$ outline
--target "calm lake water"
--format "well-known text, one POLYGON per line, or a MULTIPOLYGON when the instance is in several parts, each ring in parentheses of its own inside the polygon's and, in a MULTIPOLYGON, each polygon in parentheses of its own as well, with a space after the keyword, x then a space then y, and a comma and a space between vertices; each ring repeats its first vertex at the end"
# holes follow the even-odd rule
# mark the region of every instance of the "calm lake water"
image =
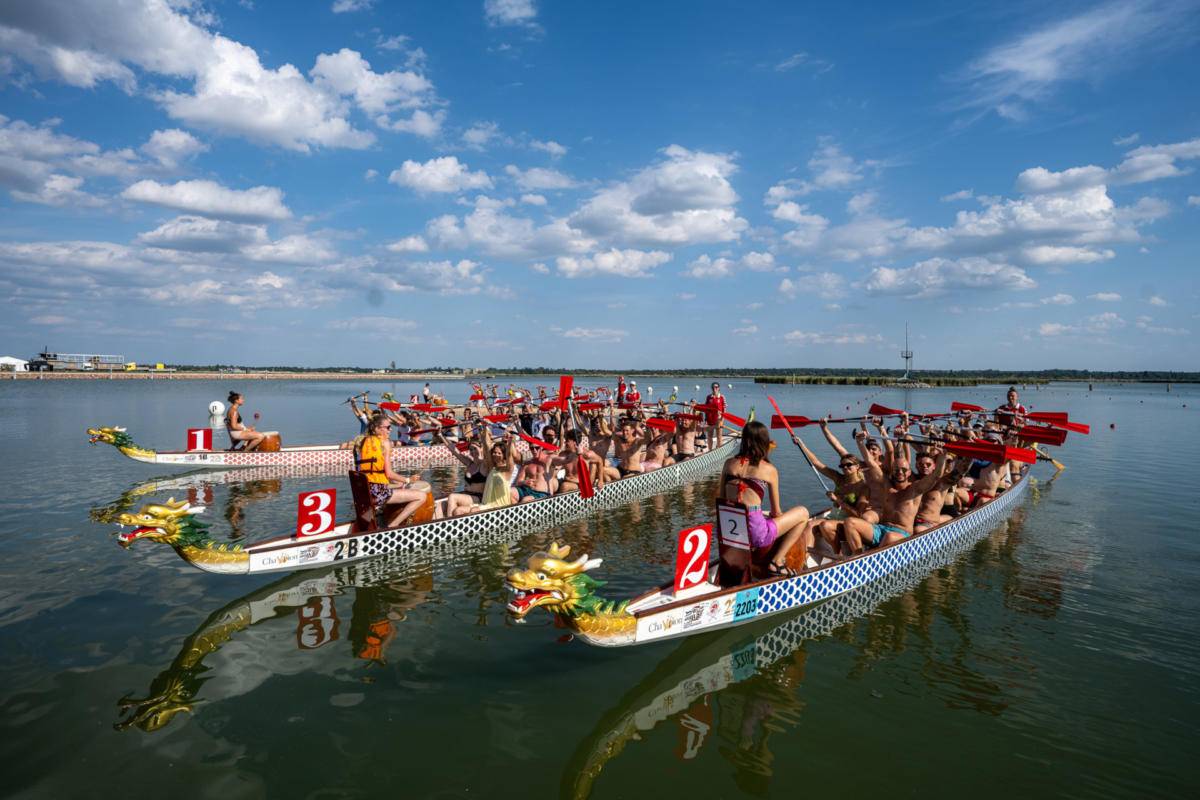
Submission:
MULTIPOLYGON (((812 611, 684 640, 610 651, 568 640, 538 611, 522 626, 506 621, 503 574, 556 539, 606 561, 597 573, 609 598, 629 596, 670 577, 675 532, 709 516, 714 485, 705 481, 556 530, 514 530, 502 540, 326 571, 242 578, 207 575, 188 566, 166 546, 145 542, 123 551, 102 519, 124 507, 191 493, 208 503, 216 536, 256 538, 293 528, 297 492, 346 484, 342 475, 225 483, 221 477, 134 497, 147 482, 181 474, 128 460, 107 446, 88 447, 86 426, 122 424, 145 446, 179 450, 186 428, 206 425, 208 403, 235 388, 248 395, 245 410, 293 444, 346 440, 358 429, 340 401, 359 387, 337 382, 0 382, 0 794, 17 797, 173 796, 178 797, 647 797, 946 796, 1195 797, 1200 729, 1200 542, 1196 536, 1200 393, 1195 386, 1057 385, 1022 394, 1038 410, 1065 410, 1094 427, 1055 452, 1069 468, 1051 483, 1048 466, 1011 518, 939 567, 812 611)), ((770 387, 789 414, 861 411, 870 401, 944 411, 952 400, 998 405, 1004 386, 897 393, 866 387, 770 387)), ((821 490, 794 448, 777 436, 785 502, 821 503, 821 490)), ((731 411, 770 414, 764 387, 737 381, 728 392, 731 411)), ((454 486, 458 470, 435 470, 434 485, 454 486)), ((686 391, 696 380, 649 380, 658 393, 674 382, 686 391)), ((461 400, 468 387, 449 381, 438 388, 461 400)), ((811 446, 829 452, 813 428, 806 431, 811 446)), ((416 385, 374 386, 407 395, 416 385)))

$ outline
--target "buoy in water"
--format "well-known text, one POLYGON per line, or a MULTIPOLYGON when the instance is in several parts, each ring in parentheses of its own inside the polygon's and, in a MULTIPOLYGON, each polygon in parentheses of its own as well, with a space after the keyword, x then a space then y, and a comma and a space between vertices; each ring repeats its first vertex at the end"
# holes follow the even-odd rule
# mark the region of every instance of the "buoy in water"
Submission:
POLYGON ((1114 429, 1116 428, 1115 423, 1110 423, 1110 429, 1114 429))
POLYGON ((259 412, 255 412, 253 416, 254 419, 256 420, 260 419, 260 415, 261 416, 259 412))

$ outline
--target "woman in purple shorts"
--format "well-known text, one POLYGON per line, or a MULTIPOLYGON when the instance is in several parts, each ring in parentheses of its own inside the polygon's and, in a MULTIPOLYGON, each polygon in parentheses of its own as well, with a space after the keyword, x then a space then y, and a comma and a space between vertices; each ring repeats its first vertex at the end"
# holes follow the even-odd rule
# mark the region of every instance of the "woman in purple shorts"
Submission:
MULTIPOLYGON (((732 502, 739 502, 746 506, 750 541, 753 548, 773 547, 767 569, 771 576, 790 576, 796 574, 787 564, 787 555, 796 542, 804 537, 810 513, 804 506, 796 506, 784 512, 780 503, 778 471, 768 458, 769 451, 773 445, 767 427, 760 422, 752 421, 743 428, 739 454, 726 461, 722 473, 721 496, 732 502), (763 504, 770 501, 770 515, 763 512, 763 504)), ((805 552, 813 542, 806 541, 805 552)))

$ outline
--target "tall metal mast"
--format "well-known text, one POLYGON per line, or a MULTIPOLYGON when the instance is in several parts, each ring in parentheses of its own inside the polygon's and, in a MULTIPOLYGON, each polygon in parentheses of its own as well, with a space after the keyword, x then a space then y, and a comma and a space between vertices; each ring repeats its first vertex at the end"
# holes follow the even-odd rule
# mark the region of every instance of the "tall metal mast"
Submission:
POLYGON ((900 354, 905 362, 905 371, 902 380, 906 382, 910 380, 911 365, 913 357, 913 352, 909 349, 908 338, 908 325, 906 322, 905 331, 905 345, 904 349, 900 354))

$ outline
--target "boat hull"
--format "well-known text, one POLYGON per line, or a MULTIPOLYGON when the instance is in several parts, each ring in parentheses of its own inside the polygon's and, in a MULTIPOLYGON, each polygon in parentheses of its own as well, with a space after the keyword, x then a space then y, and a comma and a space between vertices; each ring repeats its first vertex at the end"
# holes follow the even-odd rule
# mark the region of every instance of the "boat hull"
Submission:
POLYGON ((718 470, 726 459, 736 451, 739 439, 731 436, 721 447, 687 461, 609 483, 585 500, 576 491, 543 499, 463 516, 437 520, 428 523, 366 533, 352 533, 348 523, 341 524, 331 533, 316 537, 283 536, 249 546, 243 551, 248 557, 237 562, 227 559, 190 559, 185 549, 179 553, 196 566, 207 571, 228 574, 245 574, 308 569, 354 561, 396 552, 422 550, 447 543, 473 539, 500 530, 542 527, 560 523, 656 494, 718 470))
MULTIPOLYGON (((149 451, 150 455, 126 454, 132 459, 150 464, 204 469, 279 468, 304 467, 331 471, 352 469, 353 451, 334 445, 315 445, 317 446, 286 447, 274 452, 216 450, 208 451, 149 451)), ((452 466, 460 463, 447 445, 398 446, 392 448, 392 465, 399 468, 452 466)), ((529 457, 528 445, 520 441, 517 451, 525 458, 529 457)))
POLYGON ((767 581, 697 594, 685 602, 672 602, 661 608, 645 607, 644 603, 656 595, 663 596, 663 590, 631 601, 630 608, 636 619, 636 633, 625 637, 593 637, 582 631, 577 637, 597 646, 625 646, 669 639, 745 624, 771 615, 808 608, 878 580, 928 556, 971 534, 988 528, 1009 514, 1024 494, 1030 481, 1028 469, 1013 487, 985 505, 938 527, 893 545, 877 549, 864 555, 811 570, 792 578, 767 581))

